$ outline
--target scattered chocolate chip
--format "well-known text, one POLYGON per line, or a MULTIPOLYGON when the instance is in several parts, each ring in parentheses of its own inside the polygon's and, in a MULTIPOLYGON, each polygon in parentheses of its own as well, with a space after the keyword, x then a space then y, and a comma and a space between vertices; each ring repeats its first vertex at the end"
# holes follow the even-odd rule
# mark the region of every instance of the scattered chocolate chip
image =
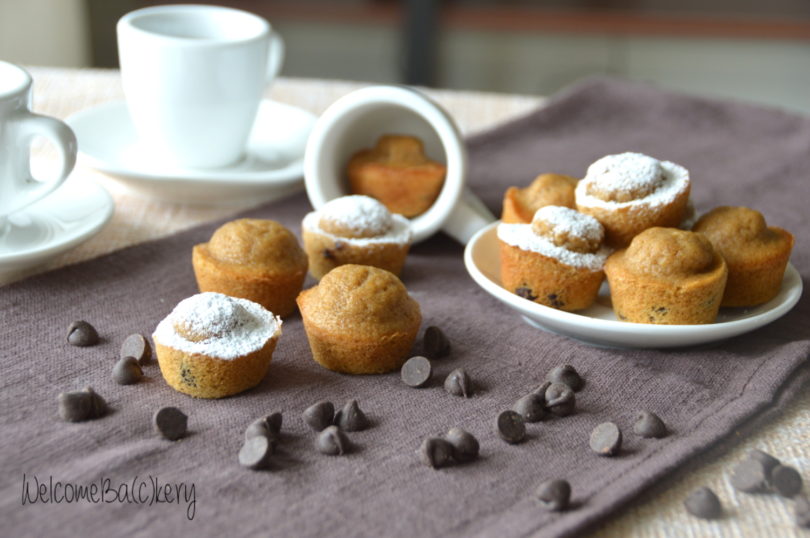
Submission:
POLYGON ((99 342, 99 337, 95 328, 86 321, 80 320, 72 323, 68 329, 67 340, 71 345, 82 347, 93 346, 99 342))
POLYGON ((471 461, 477 458, 479 454, 480 446, 478 440, 470 433, 458 427, 454 427, 449 430, 445 438, 452 446, 452 455, 455 460, 459 462, 466 462, 471 461))
POLYGON ((119 359, 113 367, 112 374, 113 379, 117 384, 126 385, 137 383, 143 376, 143 372, 138 362, 134 357, 129 356, 119 359))
POLYGON ((768 475, 762 462, 756 459, 747 458, 735 465, 730 476, 730 481, 733 487, 740 491, 748 493, 759 493, 767 491, 768 487, 768 475))
POLYGON ((790 498, 796 495, 801 491, 803 484, 801 476, 797 470, 791 467, 779 464, 770 472, 770 484, 774 491, 783 497, 790 498))
POLYGON ((335 414, 334 423, 342 430, 348 432, 364 430, 369 427, 369 420, 359 406, 357 400, 352 399, 347 402, 342 409, 335 414))
POLYGON ((238 454, 238 458, 239 464, 245 467, 256 470, 263 469, 267 467, 274 449, 274 444, 268 437, 261 435, 256 435, 246 439, 238 454))
POLYGON ((184 437, 187 431, 187 415, 177 408, 169 406, 160 409, 153 415, 153 424, 157 433, 168 440, 174 441, 184 437))
POLYGON ((447 392, 453 395, 468 398, 472 393, 472 383, 466 371, 462 368, 457 368, 450 373, 445 380, 444 387, 447 392))
POLYGON ((317 450, 323 454, 330 455, 342 455, 349 451, 350 443, 348 438, 345 433, 335 426, 328 426, 317 435, 316 446, 317 450))
POLYGON ((549 414, 545 407, 545 401, 543 397, 536 393, 530 393, 520 398, 513 406, 513 410, 521 415, 525 422, 534 423, 548 418, 549 414))
POLYGON ((575 410, 575 396, 573 391, 568 385, 560 383, 551 383, 546 390, 545 395, 546 408, 554 415, 562 417, 572 414, 575 410))
POLYGON ((245 432, 245 439, 256 436, 267 437, 271 442, 275 442, 279 437, 282 421, 282 416, 280 412, 276 412, 270 415, 256 419, 248 426, 245 432))
POLYGON ((537 299, 537 296, 534 295, 531 288, 525 287, 519 287, 515 289, 515 293, 519 296, 530 301, 533 301, 537 299))
POLYGON ((135 333, 128 336, 122 344, 120 351, 120 357, 134 357, 140 365, 145 365, 151 362, 152 354, 151 344, 143 335, 135 333))
POLYGON ((570 500, 571 490, 570 484, 565 480, 550 480, 540 484, 535 492, 535 496, 544 508, 551 511, 561 511, 567 509, 570 500))
POLYGON ((93 387, 86 387, 84 391, 89 394, 91 409, 91 418, 99 418, 107 414, 108 407, 104 398, 94 391, 93 387))
POLYGON ((60 393, 58 397, 58 411, 61 418, 66 421, 71 422, 78 422, 88 420, 92 418, 92 406, 90 393, 83 391, 60 393))
POLYGON ((638 414, 635 422, 633 428, 634 433, 645 438, 661 438, 667 436, 667 428, 663 421, 654 413, 646 411, 640 411, 638 414))
POLYGON ((796 499, 794 507, 794 515, 797 526, 804 528, 810 528, 810 501, 804 497, 800 497, 796 499))
POLYGON ((706 487, 702 487, 690 493, 684 501, 684 506, 689 513, 697 517, 704 519, 716 519, 722 516, 723 511, 721 503, 715 493, 710 489, 706 487))
POLYGON ((282 412, 276 411, 265 417, 266 423, 272 435, 278 436, 281 431, 283 420, 282 412))
POLYGON ((407 360, 402 367, 401 372, 402 381, 407 385, 416 388, 422 387, 426 385, 430 379, 432 372, 432 366, 430 361, 426 357, 416 356, 407 360))
POLYGON ((307 408, 302 415, 305 422, 314 430, 319 432, 333 424, 334 418, 334 405, 328 401, 321 401, 307 408))
POLYGON ((566 385, 576 392, 582 389, 584 385, 584 381, 573 366, 567 364, 563 364, 552 369, 547 376, 547 380, 552 383, 561 383, 566 385))
POLYGON ((775 467, 781 463, 778 459, 767 453, 761 450, 757 449, 753 449, 748 452, 747 457, 750 459, 754 459, 759 461, 763 464, 766 473, 766 477, 769 477, 771 472, 775 467))
POLYGON ((605 422, 597 426, 592 432, 590 438, 590 446, 593 451, 602 456, 614 456, 620 451, 622 442, 622 435, 620 430, 617 425, 611 422, 605 422))
POLYGON ((433 359, 439 359, 448 356, 451 350, 451 346, 449 341, 444 333, 439 327, 433 326, 429 326, 425 331, 423 337, 423 351, 426 357, 433 359))
POLYGON ((551 384, 551 382, 546 381, 530 392, 539 396, 543 399, 544 403, 545 401, 545 395, 547 390, 551 384))
POLYGON ((498 433, 503 440, 512 444, 521 442, 525 438, 526 430, 525 423, 522 416, 518 413, 512 410, 507 410, 499 414, 496 421, 496 428, 498 433))
POLYGON ((435 469, 452 464, 452 456, 454 449, 452 444, 447 440, 440 438, 427 438, 422 443, 419 452, 422 463, 435 469))

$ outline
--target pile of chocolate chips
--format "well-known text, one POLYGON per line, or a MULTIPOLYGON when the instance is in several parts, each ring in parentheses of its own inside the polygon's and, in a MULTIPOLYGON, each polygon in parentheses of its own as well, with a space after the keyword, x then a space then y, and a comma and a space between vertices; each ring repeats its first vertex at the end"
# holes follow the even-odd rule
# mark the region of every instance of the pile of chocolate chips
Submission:
MULTIPOLYGON (((451 348, 449 340, 440 328, 435 326, 429 326, 424 333, 422 343, 424 356, 414 356, 407 360, 403 365, 400 371, 402 382, 413 388, 422 388, 430 385, 433 375, 433 360, 443 358, 449 355, 451 348)), ((474 384, 464 368, 456 368, 447 375, 443 384, 444 389, 450 394, 458 397, 469 398, 474 393, 474 384)))
POLYGON ((435 469, 458 463, 467 463, 478 458, 480 447, 478 440, 472 434, 461 428, 455 427, 449 430, 444 437, 431 437, 424 440, 421 445, 419 451, 420 460, 426 465, 435 469))
POLYGON ((351 399, 337 413, 331 401, 321 401, 307 408, 302 414, 304 422, 318 433, 315 444, 316 449, 322 454, 331 455, 342 455, 352 451, 352 444, 345 432, 352 432, 364 430, 371 426, 371 422, 359 406, 357 400, 351 399))

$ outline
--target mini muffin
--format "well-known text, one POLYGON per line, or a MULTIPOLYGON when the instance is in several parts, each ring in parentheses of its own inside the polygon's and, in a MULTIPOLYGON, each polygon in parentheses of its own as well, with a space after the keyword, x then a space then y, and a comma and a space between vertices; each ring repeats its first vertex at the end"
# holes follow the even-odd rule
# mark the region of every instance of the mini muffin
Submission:
POLYGON ((353 155, 348 165, 348 176, 352 193, 370 196, 379 200, 392 212, 408 217, 415 217, 427 211, 437 198, 443 185, 446 173, 446 166, 431 160, 425 155, 422 141, 417 137, 402 135, 385 135, 379 138, 374 148, 362 150, 353 155))
POLYGON ((715 321, 721 302, 727 278, 727 268, 724 259, 713 247, 709 240, 701 234, 672 228, 653 227, 635 237, 628 248, 616 252, 607 259, 605 270, 610 287, 614 312, 620 320, 639 323, 660 324, 703 324, 715 321))
POLYGON ((600 285, 604 278, 603 266, 609 253, 608 249, 602 245, 604 230, 598 220, 570 208, 557 206, 546 206, 537 211, 531 224, 502 223, 498 225, 497 234, 500 242, 501 280, 503 287, 526 299, 554 308, 566 311, 574 311, 588 308, 596 299, 600 285))
POLYGON ((265 376, 281 331, 282 320, 258 304, 245 299, 234 298, 220 293, 207 292, 192 296, 180 302, 168 316, 159 323, 153 335, 155 350, 161 372, 167 383, 178 391, 199 398, 219 398, 232 395, 256 386, 265 376))
POLYGON ((534 215, 539 208, 546 206, 559 206, 575 208, 575 197, 574 193, 577 181, 574 177, 558 174, 548 173, 539 175, 528 187, 521 189, 513 186, 508 188, 504 195, 501 220, 505 223, 530 223, 534 215))
POLYGON ((721 206, 714 209, 701 217, 692 230, 705 234, 728 264, 728 279, 721 305, 725 307, 742 307, 758 305, 770 301, 778 294, 794 241, 793 236, 785 230, 777 227, 768 227, 762 214, 750 208, 721 206))
POLYGON ((368 265, 384 269, 398 276, 405 262, 412 238, 409 221, 402 216, 393 214, 380 202, 367 196, 353 195, 331 200, 318 211, 307 214, 302 222, 304 248, 309 259, 309 270, 314 278, 319 279, 336 267, 347 264, 368 265))
POLYGON ((410 297, 405 287, 395 275, 382 269, 359 265, 343 265, 328 273, 317 286, 304 291, 298 296, 298 303, 314 360, 327 369, 350 374, 376 374, 398 370, 409 356, 421 322, 421 315, 418 303, 410 297))
POLYGON ((585 178, 578 183, 575 192, 577 210, 593 216, 604 225, 607 245, 618 248, 626 247, 635 235, 651 227, 678 227, 686 217, 690 191, 690 180, 688 170, 674 163, 663 161, 638 153, 628 153, 604 156, 590 165, 585 178))
POLYGON ((251 300, 283 317, 295 311, 295 298, 302 288, 308 266, 307 257, 293 234, 279 223, 271 220, 249 219, 239 219, 225 224, 215 231, 209 242, 196 245, 192 253, 192 263, 200 292, 212 291, 251 300))

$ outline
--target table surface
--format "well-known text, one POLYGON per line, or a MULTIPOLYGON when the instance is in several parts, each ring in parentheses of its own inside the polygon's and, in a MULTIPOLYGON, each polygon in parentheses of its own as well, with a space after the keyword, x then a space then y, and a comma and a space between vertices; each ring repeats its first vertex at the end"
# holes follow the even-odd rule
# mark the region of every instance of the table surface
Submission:
MULTIPOLYGON (((806 536, 793 523, 792 504, 774 496, 738 494, 728 483, 729 469, 752 448, 761 448, 800 470, 806 485, 810 482, 810 386, 778 418, 748 437, 741 437, 731 449, 715 450, 666 481, 591 534, 598 537, 723 536, 806 536), (701 486, 709 486, 718 494, 727 511, 727 517, 717 522, 705 522, 688 515, 681 504, 689 492, 701 486)), ((157 238, 206 222, 226 217, 248 207, 220 207, 174 204, 138 197, 100 173, 86 167, 80 162, 73 174, 87 181, 95 181, 105 186, 115 200, 116 207, 114 217, 99 234, 85 243, 40 267, 4 277, 5 282, 43 271, 89 259, 130 245, 157 238)), ((119 73, 109 70, 30 68, 34 81, 34 111, 62 119, 82 109, 107 101, 123 99, 119 73)), ((542 104, 541 97, 435 90, 428 90, 430 94, 452 114, 466 135, 488 128, 523 114, 542 104)), ((267 93, 267 97, 320 114, 339 97, 364 85, 354 82, 280 78, 267 93)), ((45 148, 34 152, 34 159, 46 160, 54 157, 45 148)))

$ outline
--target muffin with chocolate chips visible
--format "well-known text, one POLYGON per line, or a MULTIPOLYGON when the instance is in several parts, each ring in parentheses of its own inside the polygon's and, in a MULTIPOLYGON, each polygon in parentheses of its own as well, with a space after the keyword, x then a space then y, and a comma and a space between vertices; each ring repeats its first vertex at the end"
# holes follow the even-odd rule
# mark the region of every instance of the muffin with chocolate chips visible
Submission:
POLYGON ((402 271, 410 245, 412 236, 408 220, 400 215, 393 214, 380 202, 367 196, 352 195, 334 199, 327 203, 319 210, 306 215, 302 223, 304 247, 309 260, 309 270, 313 277, 319 279, 336 267, 348 264, 367 265, 384 269, 396 275, 402 271))
POLYGON ((531 224, 519 224, 501 223, 497 230, 500 246, 501 268, 501 279, 503 287, 526 299, 554 308, 566 311, 574 311, 588 308, 595 300, 604 277, 603 266, 610 251, 602 245, 604 232, 600 223, 594 218, 567 207, 555 206, 546 206, 537 211, 531 224))

